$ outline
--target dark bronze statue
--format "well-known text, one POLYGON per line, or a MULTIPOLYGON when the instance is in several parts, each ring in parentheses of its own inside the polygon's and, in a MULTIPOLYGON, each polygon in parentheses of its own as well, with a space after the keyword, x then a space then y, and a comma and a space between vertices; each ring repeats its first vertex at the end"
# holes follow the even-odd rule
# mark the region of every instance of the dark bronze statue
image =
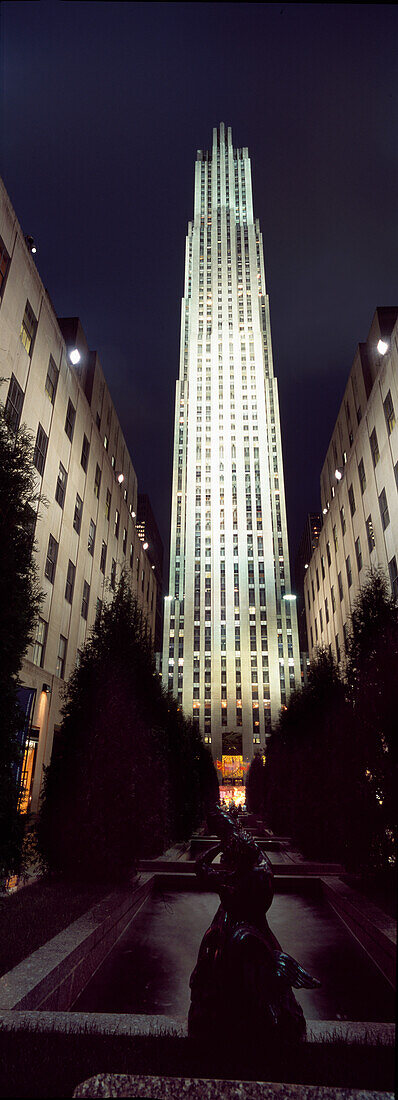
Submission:
POLYGON ((292 957, 284 953, 268 925, 266 914, 272 902, 274 891, 272 864, 248 832, 244 831, 227 812, 218 809, 212 818, 212 826, 221 842, 196 860, 196 871, 203 888, 217 891, 221 903, 212 922, 201 943, 197 963, 190 980, 191 994, 188 1027, 190 1036, 211 1040, 217 1036, 227 1038, 232 1043, 261 1040, 262 1044, 274 1041, 295 1042, 304 1038, 306 1030, 304 1015, 292 992, 292 986, 310 988, 320 985, 292 957), (219 864, 211 866, 219 851, 222 855, 219 864))

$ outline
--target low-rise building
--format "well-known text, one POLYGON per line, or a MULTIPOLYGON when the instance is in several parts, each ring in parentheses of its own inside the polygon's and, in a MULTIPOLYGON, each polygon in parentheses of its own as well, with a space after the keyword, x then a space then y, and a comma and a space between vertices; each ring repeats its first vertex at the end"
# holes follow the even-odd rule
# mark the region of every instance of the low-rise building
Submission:
POLYGON ((0 398, 9 427, 15 432, 23 422, 32 433, 35 473, 39 502, 37 514, 32 516, 38 579, 44 598, 33 644, 27 650, 21 674, 24 689, 21 696, 26 713, 26 749, 24 758, 21 809, 37 810, 44 766, 50 762, 54 735, 59 727, 64 685, 74 668, 102 601, 111 599, 122 569, 126 571, 154 641, 157 590, 156 576, 136 530, 137 478, 97 353, 89 350, 79 318, 58 319, 34 263, 31 238, 25 238, 3 184, 0 180, 0 398))
POLYGON ((321 645, 330 649, 339 662, 343 660, 353 604, 360 588, 367 580, 371 569, 382 567, 394 593, 398 597, 398 427, 396 421, 398 406, 398 308, 377 308, 366 342, 358 345, 353 364, 321 474, 321 503, 323 524, 317 548, 313 552, 303 580, 310 658, 321 645))

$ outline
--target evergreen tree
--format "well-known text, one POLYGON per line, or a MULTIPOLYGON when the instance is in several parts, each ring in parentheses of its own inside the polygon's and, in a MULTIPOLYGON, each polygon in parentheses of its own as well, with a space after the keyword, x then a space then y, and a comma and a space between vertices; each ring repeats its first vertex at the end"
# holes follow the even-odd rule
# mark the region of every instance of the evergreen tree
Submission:
POLYGON ((362 780, 371 795, 372 839, 369 863, 376 869, 396 863, 397 726, 396 701, 396 679, 398 672, 398 606, 381 569, 372 572, 356 599, 351 618, 351 629, 347 646, 346 678, 349 695, 352 702, 354 721, 353 729, 355 733, 362 780))
POLYGON ((45 780, 39 823, 39 846, 50 870, 70 879, 88 878, 99 881, 122 881, 133 871, 138 859, 158 855, 174 840, 186 839, 203 814, 209 779, 203 772, 205 749, 173 700, 164 694, 156 671, 145 622, 126 578, 122 576, 111 605, 103 606, 77 668, 68 682, 62 726, 45 780))
POLYGON ((21 849, 25 819, 17 813, 18 793, 16 773, 22 750, 18 736, 23 720, 18 701, 19 675, 24 654, 32 639, 35 622, 41 601, 32 554, 34 514, 38 499, 35 489, 31 438, 24 426, 15 433, 10 430, 2 410, 0 414, 0 520, 2 535, 0 542, 0 768, 0 878, 20 872, 21 849))

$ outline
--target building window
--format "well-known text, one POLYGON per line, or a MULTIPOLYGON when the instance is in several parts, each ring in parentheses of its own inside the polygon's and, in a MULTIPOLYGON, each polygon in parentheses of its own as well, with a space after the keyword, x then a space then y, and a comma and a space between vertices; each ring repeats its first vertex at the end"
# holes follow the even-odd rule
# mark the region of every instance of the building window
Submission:
POLYGON ((32 356, 37 326, 37 320, 30 305, 29 301, 27 301, 21 327, 20 338, 29 356, 32 356))
POLYGON ((375 468, 380 458, 377 436, 376 431, 377 430, 373 429, 370 438, 370 445, 373 464, 375 468))
POLYGON ((361 492, 362 496, 366 488, 366 477, 363 459, 361 457, 358 467, 358 472, 360 484, 361 492))
POLYGON ((392 593, 395 599, 398 600, 398 575, 397 564, 395 554, 388 564, 392 593))
POLYGON ((65 497, 67 482, 67 472, 63 466, 64 465, 60 462, 55 494, 55 498, 57 502, 63 510, 65 497))
POLYGON ((95 540, 96 530, 96 526, 93 520, 91 518, 90 521, 88 539, 88 552, 93 556, 94 552, 95 540))
POLYGON ((389 390, 383 404, 388 434, 390 435, 394 427, 395 423, 395 413, 390 390, 389 390))
POLYGON ((98 500, 99 497, 101 481, 101 470, 98 464, 96 466, 95 480, 94 483, 94 494, 98 500))
POLYGON ((338 577, 338 585, 340 601, 342 601, 343 597, 343 586, 341 572, 339 572, 338 577))
POLYGON ((337 633, 335 637, 335 638, 337 663, 338 662, 339 664, 341 657, 341 655, 339 641, 339 637, 337 633))
POLYGON ((45 576, 53 585, 54 581, 58 551, 58 543, 50 533, 49 538, 45 569, 45 576))
POLYGON ((361 571, 363 562, 362 561, 362 553, 361 549, 360 538, 358 537, 355 541, 355 548, 357 564, 358 572, 360 572, 361 571))
POLYGON ((127 538, 127 529, 123 527, 123 539, 122 548, 124 556, 126 554, 127 538))
POLYGON ((329 621, 329 617, 328 600, 326 596, 325 601, 325 614, 326 622, 328 625, 329 621))
POLYGON ((389 524, 390 520, 385 489, 383 489, 379 497, 379 502, 380 512, 383 530, 385 530, 389 524))
POLYGON ((69 398, 68 403, 65 424, 65 431, 71 442, 73 438, 76 413, 76 410, 71 400, 69 398))
POLYGON ((351 515, 352 517, 354 514, 356 509, 354 493, 352 483, 349 487, 348 491, 348 495, 351 515))
POLYGON ((331 586, 331 596, 332 610, 334 614, 336 610, 336 603, 334 591, 334 586, 331 586))
POLYGON ((23 391, 12 372, 6 403, 4 410, 4 418, 9 428, 13 432, 17 432, 20 422, 24 397, 23 391))
POLYGON ((341 525, 342 531, 343 537, 346 531, 346 527, 345 514, 344 505, 343 505, 340 510, 341 525))
POLYGON ((46 379, 45 386, 45 390, 53 406, 54 405, 58 382, 59 371, 51 355, 50 356, 46 379))
POLYGON ((87 621, 90 593, 90 586, 87 581, 84 581, 83 588, 81 615, 85 621, 86 619, 87 621))
POLYGON ((109 489, 106 490, 105 511, 105 517, 108 522, 110 517, 111 497, 111 493, 109 489))
POLYGON ((58 648, 56 668, 56 676, 64 680, 65 674, 65 664, 66 658, 67 640, 64 636, 60 635, 58 648))
POLYGON ((80 494, 76 494, 76 500, 74 513, 73 526, 74 530, 79 534, 80 533, 83 507, 83 502, 79 495, 80 494))
POLYGON ((81 464, 85 472, 87 472, 88 461, 89 459, 90 444, 88 438, 84 433, 83 438, 81 457, 81 464))
POLYGON ((72 605, 75 578, 76 567, 71 560, 69 560, 67 574, 65 590, 65 599, 72 605))
POLYGON ((335 549, 335 550, 337 554, 338 546, 338 541, 337 530, 336 525, 334 525, 333 530, 333 537, 335 549))
POLYGON ((350 554, 346 559, 346 569, 347 575, 348 587, 351 587, 352 583, 352 570, 351 565, 350 554))
POLYGON ((33 456, 33 463, 41 476, 43 476, 44 469, 48 445, 48 437, 44 431, 44 430, 39 422, 33 456))
POLYGON ((111 587, 114 591, 115 590, 116 584, 116 560, 112 559, 111 572, 110 581, 111 587))
POLYGON ((375 541, 373 523, 371 515, 369 515, 366 520, 366 525, 367 537, 369 553, 371 554, 375 546, 375 541))
POLYGON ((0 239, 0 298, 2 297, 4 290, 6 282, 10 261, 9 255, 1 238, 0 239))
POLYGON ((330 568, 331 562, 331 553, 329 540, 326 545, 326 549, 328 565, 330 568))
POLYGON ((47 630, 47 622, 41 618, 39 618, 36 629, 36 634, 33 648, 32 659, 33 663, 39 667, 43 667, 47 630))
POLYGON ((114 531, 115 538, 118 539, 120 522, 120 514, 118 510, 116 508, 115 512, 114 531))
POLYGON ((107 545, 105 541, 103 540, 102 542, 100 562, 100 569, 103 574, 105 574, 106 563, 107 549, 107 545))

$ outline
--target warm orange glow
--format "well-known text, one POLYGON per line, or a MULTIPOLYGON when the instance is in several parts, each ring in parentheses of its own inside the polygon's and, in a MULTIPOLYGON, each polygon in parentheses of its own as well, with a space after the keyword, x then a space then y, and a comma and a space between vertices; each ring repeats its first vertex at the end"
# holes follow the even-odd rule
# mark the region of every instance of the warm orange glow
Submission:
POLYGON ((243 757, 240 755, 222 755, 222 773, 224 778, 237 779, 243 777, 243 757))
POLYGON ((25 751, 22 769, 23 792, 19 804, 19 812, 23 814, 28 812, 30 801, 30 792, 35 758, 36 742, 32 741, 28 741, 25 751))
POLYGON ((233 803, 240 807, 244 805, 246 800, 245 790, 244 786, 235 787, 231 786, 226 787, 220 786, 220 802, 228 807, 233 803))

